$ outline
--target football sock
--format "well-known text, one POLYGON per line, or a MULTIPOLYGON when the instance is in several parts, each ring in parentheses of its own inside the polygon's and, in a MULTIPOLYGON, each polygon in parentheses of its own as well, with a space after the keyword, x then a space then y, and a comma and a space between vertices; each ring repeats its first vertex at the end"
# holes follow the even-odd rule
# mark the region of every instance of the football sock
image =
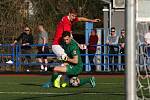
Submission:
POLYGON ((53 83, 54 87, 59 88, 60 88, 60 79, 62 75, 58 75, 58 76, 54 81, 54 85, 53 83))
POLYGON ((60 74, 56 73, 53 73, 51 79, 52 82, 54 82, 54 81, 58 76, 60 74))
POLYGON ((88 83, 90 83, 90 78, 83 78, 85 79, 80 79, 80 86, 84 85, 88 83))
POLYGON ((52 72, 54 68, 55 67, 48 67, 48 69, 47 70, 52 72))

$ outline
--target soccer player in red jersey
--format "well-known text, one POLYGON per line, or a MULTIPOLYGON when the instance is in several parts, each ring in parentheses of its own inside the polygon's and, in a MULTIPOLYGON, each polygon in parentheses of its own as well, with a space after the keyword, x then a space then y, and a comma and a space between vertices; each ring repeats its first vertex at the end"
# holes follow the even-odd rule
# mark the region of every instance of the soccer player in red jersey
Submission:
POLYGON ((77 22, 79 21, 90 22, 98 22, 101 20, 99 19, 90 19, 83 17, 77 17, 77 11, 75 9, 71 8, 67 16, 64 16, 61 20, 57 25, 56 31, 52 45, 52 49, 55 54, 56 54, 58 58, 62 58, 63 55, 64 57, 67 56, 64 51, 64 49, 60 46, 61 36, 62 38, 62 33, 65 31, 72 32, 72 25, 77 22))

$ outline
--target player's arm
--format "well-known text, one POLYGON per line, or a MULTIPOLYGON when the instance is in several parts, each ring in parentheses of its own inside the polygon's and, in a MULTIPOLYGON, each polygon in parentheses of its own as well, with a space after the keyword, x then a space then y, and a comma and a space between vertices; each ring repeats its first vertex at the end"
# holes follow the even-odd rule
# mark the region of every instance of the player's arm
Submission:
POLYGON ((76 64, 78 63, 78 55, 74 55, 76 56, 73 56, 73 58, 68 58, 67 61, 71 63, 76 64))
POLYGON ((83 17, 78 17, 78 21, 91 22, 100 22, 102 20, 98 19, 90 19, 83 17))
POLYGON ((23 38, 23 34, 21 32, 21 35, 16 39, 15 40, 12 44, 13 45, 14 45, 23 38))

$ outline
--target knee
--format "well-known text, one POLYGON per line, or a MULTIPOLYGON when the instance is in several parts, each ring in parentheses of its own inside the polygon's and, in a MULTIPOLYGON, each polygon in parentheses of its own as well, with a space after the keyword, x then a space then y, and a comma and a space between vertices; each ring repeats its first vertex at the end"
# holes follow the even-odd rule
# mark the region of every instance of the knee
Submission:
POLYGON ((53 70, 53 72, 58 72, 58 67, 54 67, 53 70))
POLYGON ((56 67, 54 67, 52 71, 55 72, 57 72, 56 67))

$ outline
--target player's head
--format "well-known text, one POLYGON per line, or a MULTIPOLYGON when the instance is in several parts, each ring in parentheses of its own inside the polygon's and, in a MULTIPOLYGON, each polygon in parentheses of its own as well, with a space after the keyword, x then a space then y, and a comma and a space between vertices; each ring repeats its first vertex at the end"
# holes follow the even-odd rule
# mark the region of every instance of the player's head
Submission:
POLYGON ((30 29, 27 25, 24 29, 24 32, 28 34, 30 33, 30 29))
POLYGON ((92 36, 95 36, 96 34, 96 30, 94 28, 91 33, 92 36))
POLYGON ((69 20, 72 21, 77 17, 77 10, 73 8, 72 7, 69 11, 69 15, 67 16, 69 16, 69 20))
POLYGON ((64 31, 62 35, 62 38, 65 43, 68 44, 71 42, 71 33, 67 31, 64 31))
POLYGON ((45 30, 44 29, 44 28, 43 24, 39 24, 38 26, 38 30, 41 31, 45 30))
POLYGON ((125 35, 125 29, 122 29, 121 31, 121 35, 125 35))
POLYGON ((111 35, 114 35, 115 33, 115 27, 112 27, 111 30, 111 35))

